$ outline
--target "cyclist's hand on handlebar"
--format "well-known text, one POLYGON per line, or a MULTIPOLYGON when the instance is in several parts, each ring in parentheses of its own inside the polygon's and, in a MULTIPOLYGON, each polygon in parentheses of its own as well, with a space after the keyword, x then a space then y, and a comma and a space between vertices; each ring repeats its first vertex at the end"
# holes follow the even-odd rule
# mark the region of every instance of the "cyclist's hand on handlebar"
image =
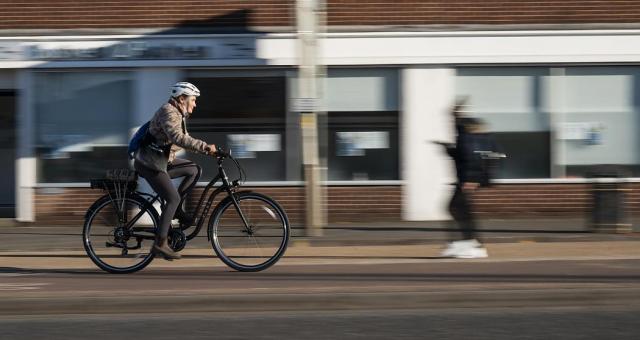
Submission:
POLYGON ((216 155, 217 151, 217 149, 215 145, 213 144, 209 144, 211 145, 207 145, 206 150, 208 155, 216 155))

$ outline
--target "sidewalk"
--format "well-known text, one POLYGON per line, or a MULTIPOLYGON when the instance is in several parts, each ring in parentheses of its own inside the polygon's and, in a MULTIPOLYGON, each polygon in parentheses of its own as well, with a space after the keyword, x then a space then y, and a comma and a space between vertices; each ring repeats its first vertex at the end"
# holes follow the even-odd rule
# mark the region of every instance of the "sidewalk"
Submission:
MULTIPOLYGON (((389 246, 412 245, 442 245, 448 241, 459 237, 459 231, 445 221, 437 222, 395 222, 336 224, 331 224, 323 230, 323 237, 306 237, 304 227, 294 226, 290 245, 295 246, 299 244, 313 246, 389 246)), ((479 237, 486 243, 558 242, 640 241, 640 232, 622 234, 590 232, 585 225, 585 221, 578 219, 519 219, 499 220, 484 220, 479 223, 479 237)), ((81 238, 82 226, 19 225, 5 221, 0 226, 0 252, 15 252, 68 251, 83 250, 81 238)), ((206 226, 195 239, 189 242, 187 249, 212 249, 206 237, 206 226)))
MULTIPOLYGON (((455 259, 438 257, 443 246, 434 244, 420 245, 394 245, 332 246, 311 246, 298 242, 293 242, 277 265, 278 267, 292 265, 341 265, 411 263, 466 262, 512 262, 535 261, 582 261, 605 260, 633 260, 640 259, 640 240, 632 241, 566 242, 558 242, 486 243, 490 257, 483 259, 455 259)), ((8 272, 36 270, 47 269, 63 270, 68 269, 86 269, 99 270, 90 260, 83 249, 58 251, 0 251, 0 276, 3 269, 8 272)), ((154 260, 150 268, 163 268, 226 267, 222 262, 216 259, 212 249, 186 247, 182 252, 183 259, 175 261, 154 260)))

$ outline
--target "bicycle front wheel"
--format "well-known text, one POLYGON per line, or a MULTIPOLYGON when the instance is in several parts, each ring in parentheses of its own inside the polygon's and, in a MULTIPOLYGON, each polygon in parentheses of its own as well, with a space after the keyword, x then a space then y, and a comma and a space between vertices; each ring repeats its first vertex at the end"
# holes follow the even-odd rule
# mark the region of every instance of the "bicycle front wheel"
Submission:
POLYGON ((214 250, 218 256, 225 264, 238 271, 261 271, 271 266, 277 262, 286 250, 290 234, 290 226, 285 212, 276 201, 266 195, 250 192, 241 192, 233 195, 238 203, 237 208, 230 196, 221 202, 209 222, 209 232, 214 250))
POLYGON ((85 250, 93 262, 100 268, 111 273, 129 273, 137 271, 147 266, 154 258, 152 250, 159 218, 154 208, 145 209, 146 199, 139 197, 127 197, 123 199, 118 199, 108 196, 104 196, 95 203, 90 209, 85 220, 83 232, 83 242, 85 250))

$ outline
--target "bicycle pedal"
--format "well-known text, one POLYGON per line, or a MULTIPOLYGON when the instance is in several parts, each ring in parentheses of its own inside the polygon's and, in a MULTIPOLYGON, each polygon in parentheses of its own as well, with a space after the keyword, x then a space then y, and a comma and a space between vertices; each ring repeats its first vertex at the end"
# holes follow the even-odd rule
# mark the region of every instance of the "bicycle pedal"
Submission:
POLYGON ((123 244, 121 243, 115 242, 111 242, 107 241, 106 240, 105 245, 108 248, 115 247, 120 248, 124 248, 123 244))

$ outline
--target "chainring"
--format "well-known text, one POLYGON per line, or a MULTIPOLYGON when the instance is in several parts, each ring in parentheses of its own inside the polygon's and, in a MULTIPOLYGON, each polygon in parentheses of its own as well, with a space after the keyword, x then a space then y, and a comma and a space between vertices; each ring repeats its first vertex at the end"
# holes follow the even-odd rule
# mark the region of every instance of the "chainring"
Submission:
POLYGON ((183 231, 179 229, 171 229, 168 236, 168 243, 172 250, 176 252, 180 251, 185 248, 187 242, 186 237, 183 231))

